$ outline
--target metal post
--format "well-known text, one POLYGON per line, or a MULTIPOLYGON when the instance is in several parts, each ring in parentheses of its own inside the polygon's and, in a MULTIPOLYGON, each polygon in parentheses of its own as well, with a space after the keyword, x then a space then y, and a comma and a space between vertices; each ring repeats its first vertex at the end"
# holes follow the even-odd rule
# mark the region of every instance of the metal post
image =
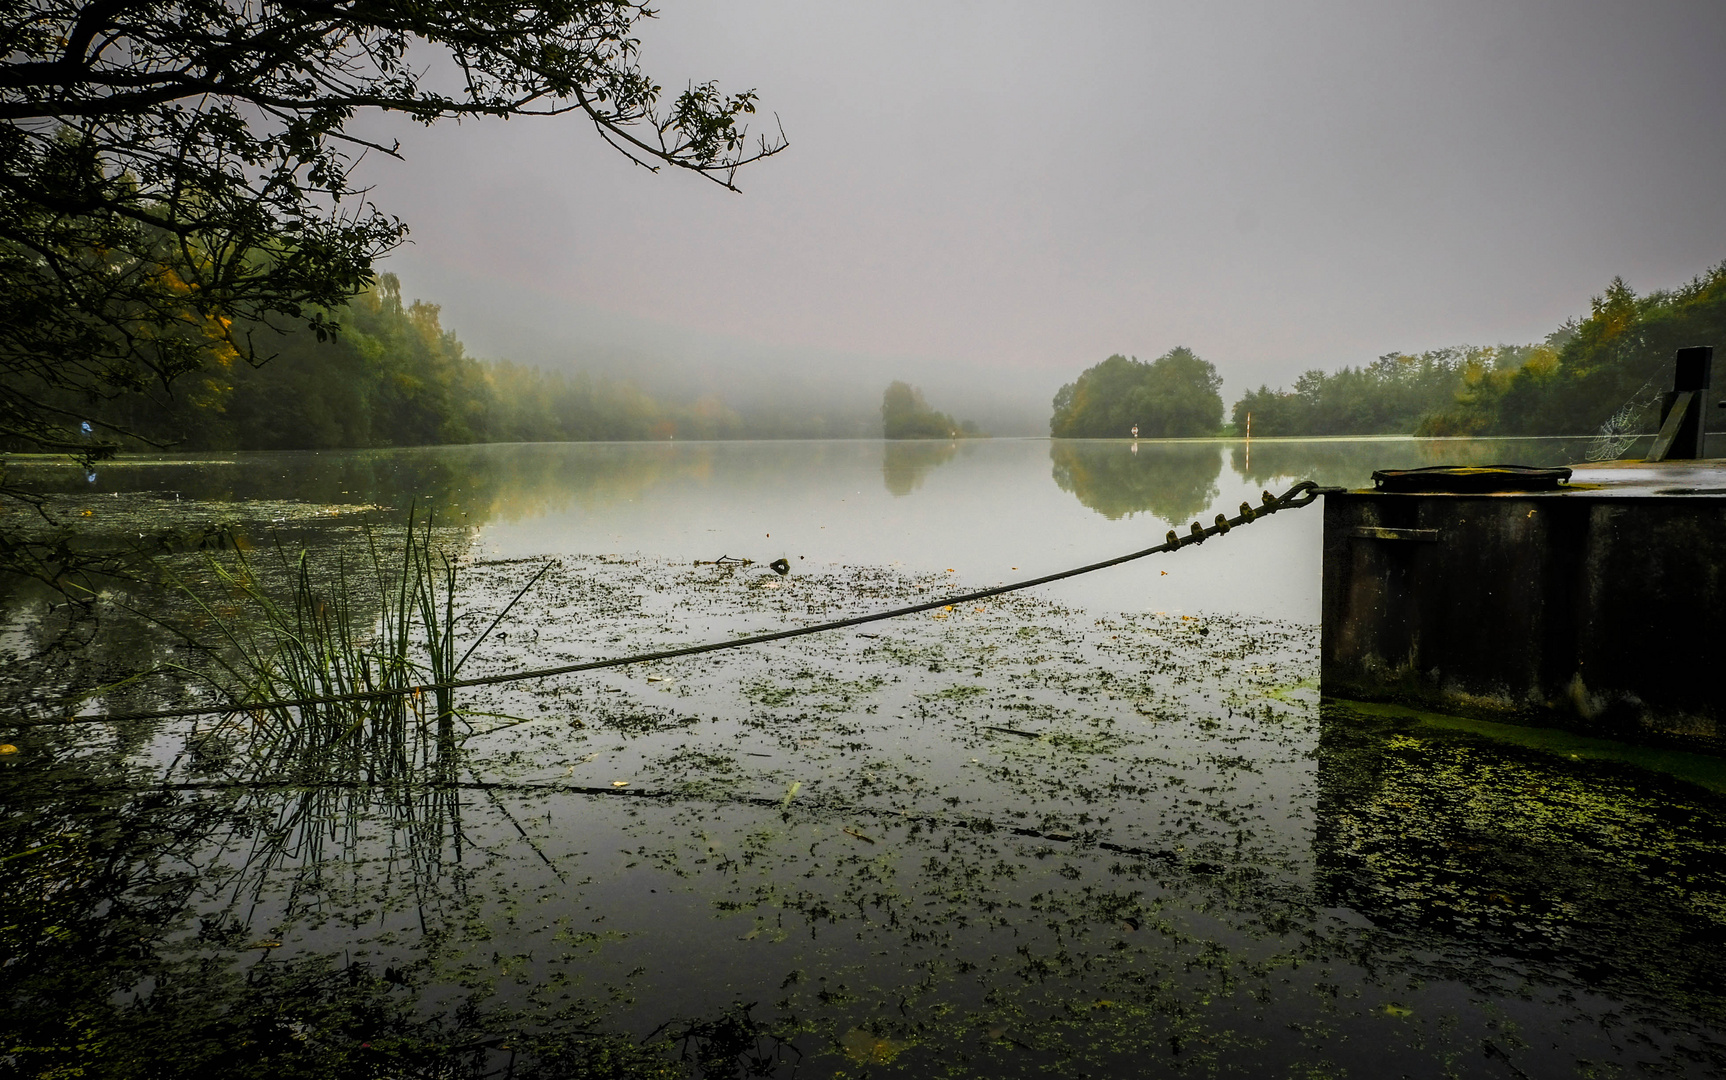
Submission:
POLYGON ((1673 389, 1662 397, 1660 430, 1646 460, 1653 461, 1703 458, 1706 451, 1706 396, 1711 384, 1713 349, 1710 345, 1678 349, 1676 355, 1673 389))

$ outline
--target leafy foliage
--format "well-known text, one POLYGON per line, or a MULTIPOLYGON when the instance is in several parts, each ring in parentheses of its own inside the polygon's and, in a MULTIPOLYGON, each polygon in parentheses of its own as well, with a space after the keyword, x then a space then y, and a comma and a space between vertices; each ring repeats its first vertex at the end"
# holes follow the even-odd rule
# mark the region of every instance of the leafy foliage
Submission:
POLYGON ((1249 413, 1254 436, 1416 434, 1428 436, 1600 434, 1619 450, 1637 433, 1654 429, 1660 392, 1671 385, 1673 356, 1678 348, 1700 344, 1726 345, 1726 262, 1681 288, 1638 296, 1618 277, 1592 303, 1588 318, 1568 321, 1535 345, 1459 346, 1412 354, 1391 353, 1364 367, 1304 373, 1289 391, 1262 387, 1243 396, 1232 408, 1236 430, 1245 433, 1249 413))
POLYGON ((1315 368, 1300 375, 1291 392, 1264 386, 1243 396, 1231 410, 1236 433, 1245 434, 1251 416, 1251 435, 1266 436, 1406 434, 1414 430, 1424 416, 1450 405, 1464 386, 1466 373, 1522 363, 1530 359, 1533 349, 1514 347, 1484 348, 1463 346, 1432 350, 1417 354, 1391 353, 1366 366, 1341 368, 1329 374, 1315 368))
POLYGON ((1149 364, 1117 354, 1086 370, 1076 382, 1064 385, 1056 395, 1050 429, 1055 438, 1126 438, 1136 425, 1140 436, 1151 438, 1214 436, 1222 422, 1221 379, 1214 366, 1185 347, 1177 347, 1149 364))
POLYGON ((1678 289, 1639 296, 1619 277, 1592 301, 1588 318, 1566 324, 1520 364, 1466 370, 1459 394, 1449 407, 1426 418, 1418 429, 1421 434, 1516 434, 1539 435, 1654 429, 1659 392, 1670 387, 1675 350, 1694 345, 1726 346, 1726 262, 1678 289))
POLYGON ((901 381, 893 381, 884 392, 882 409, 884 437, 891 440, 904 439, 947 439, 980 435, 975 424, 969 421, 957 422, 947 414, 933 410, 925 401, 921 390, 901 381))
MULTIPOLYGON (((87 413, 109 428, 137 432, 153 443, 188 449, 294 450, 476 443, 727 437, 749 433, 743 418, 714 397, 678 404, 654 398, 629 383, 588 374, 553 372, 505 361, 482 361, 468 354, 456 334, 441 327, 439 306, 418 301, 404 303, 397 278, 386 273, 369 289, 331 314, 344 327, 339 337, 321 341, 307 331, 278 337, 275 361, 261 366, 218 362, 178 381, 171 392, 125 394, 97 404, 87 413)), ((66 408, 77 408, 78 400, 67 396, 66 408)))

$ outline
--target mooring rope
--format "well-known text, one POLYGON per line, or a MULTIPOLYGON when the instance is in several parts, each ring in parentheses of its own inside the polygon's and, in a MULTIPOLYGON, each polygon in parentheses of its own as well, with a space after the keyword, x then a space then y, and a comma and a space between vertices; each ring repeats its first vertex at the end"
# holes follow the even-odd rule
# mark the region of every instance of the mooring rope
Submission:
POLYGON ((1213 525, 1205 527, 1194 521, 1185 537, 1170 529, 1164 543, 1118 557, 1030 579, 889 610, 814 625, 677 648, 505 674, 393 688, 284 700, 221 704, 161 710, 0 721, 0 727, 19 728, 90 723, 112 723, 172 719, 347 703, 533 680, 733 649, 851 627, 981 600, 1078 576, 1199 543, 1285 509, 1301 508, 1314 502, 1321 495, 1345 489, 1321 487, 1309 479, 1293 486, 1278 497, 1264 491, 1261 506, 1257 510, 1244 501, 1236 518, 1217 514, 1213 525))

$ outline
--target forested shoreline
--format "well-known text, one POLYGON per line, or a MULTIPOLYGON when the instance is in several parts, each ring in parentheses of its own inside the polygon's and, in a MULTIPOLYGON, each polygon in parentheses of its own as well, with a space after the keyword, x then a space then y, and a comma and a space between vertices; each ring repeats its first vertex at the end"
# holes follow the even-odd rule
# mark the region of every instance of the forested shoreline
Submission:
POLYGON ((1393 352, 1366 366, 1305 372, 1289 391, 1262 386, 1238 399, 1231 413, 1236 433, 1245 434, 1249 415, 1253 436, 1412 434, 1421 436, 1615 434, 1650 431, 1657 422, 1659 394, 1670 387, 1675 350, 1692 345, 1726 346, 1726 262, 1681 287, 1638 295, 1619 277, 1595 298, 1586 318, 1568 320, 1537 344, 1438 349, 1415 355, 1393 352))
POLYGON ((403 301, 399 281, 387 273, 332 316, 340 330, 325 341, 303 328, 283 333, 264 327, 243 328, 262 363, 254 365, 217 346, 203 368, 174 382, 172 389, 130 393, 91 402, 68 398, 57 403, 70 414, 86 416, 96 427, 134 433, 126 442, 134 448, 271 450, 386 447, 461 443, 742 437, 750 433, 742 416, 714 397, 679 404, 658 399, 628 382, 591 374, 555 372, 503 360, 487 361, 471 356, 454 333, 441 325, 438 305, 403 301))
MULTIPOLYGON (((132 449, 261 450, 364 448, 462 443, 757 438, 821 435, 822 417, 746 416, 713 394, 690 401, 667 401, 623 379, 474 357, 442 322, 437 304, 403 301, 399 280, 387 274, 330 316, 340 329, 325 340, 306 328, 237 327, 263 362, 251 363, 215 342, 204 368, 163 387, 93 400, 65 394, 51 402, 65 414, 90 420, 94 439, 121 432, 132 449)), ((1680 288, 1638 295, 1619 278, 1592 300, 1588 316, 1567 321, 1540 342, 1524 345, 1466 346, 1385 355, 1370 364, 1304 372, 1289 389, 1261 386, 1236 400, 1224 425, 1216 368, 1182 347, 1148 363, 1113 355, 1057 394, 1049 432, 1056 437, 1336 436, 1406 434, 1419 436, 1617 434, 1652 430, 1677 347, 1726 342, 1726 262, 1680 288)), ((894 382, 882 406, 883 432, 888 438, 946 438, 979 435, 975 426, 929 408, 914 387, 894 382)), ((856 435, 853 424, 832 435, 856 435)))

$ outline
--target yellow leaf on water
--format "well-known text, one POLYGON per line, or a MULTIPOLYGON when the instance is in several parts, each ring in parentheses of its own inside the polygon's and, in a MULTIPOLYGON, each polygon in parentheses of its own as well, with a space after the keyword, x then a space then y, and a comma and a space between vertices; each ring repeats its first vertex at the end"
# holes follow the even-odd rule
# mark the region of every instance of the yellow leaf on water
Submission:
POLYGON ((19 753, 19 749, 13 744, 0 744, 0 756, 16 754, 19 753))
POLYGON ((908 1047, 908 1043, 877 1036, 862 1028, 853 1028, 840 1038, 839 1043, 847 1057, 860 1064, 885 1064, 891 1062, 901 1052, 908 1047))

